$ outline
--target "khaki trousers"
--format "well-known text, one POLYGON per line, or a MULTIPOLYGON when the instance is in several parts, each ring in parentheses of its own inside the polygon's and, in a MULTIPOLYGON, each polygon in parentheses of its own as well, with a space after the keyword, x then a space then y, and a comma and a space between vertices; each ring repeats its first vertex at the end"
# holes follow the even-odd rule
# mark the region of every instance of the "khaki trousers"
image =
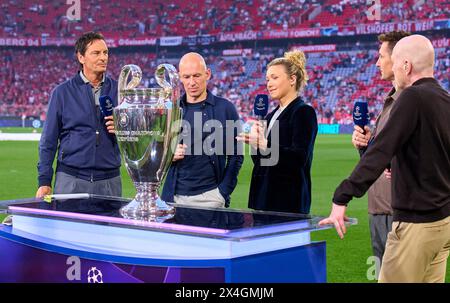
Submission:
POLYGON ((447 259, 448 259, 450 248, 450 215, 444 219, 438 221, 427 223, 410 223, 394 221, 391 232, 389 233, 379 278, 379 283, 404 282, 413 282, 417 283, 428 282, 433 282, 444 283, 445 281, 447 259))
POLYGON ((178 204, 201 207, 219 208, 223 208, 225 205, 225 199, 220 193, 218 188, 200 194, 191 196, 181 195, 174 195, 174 202, 178 204))

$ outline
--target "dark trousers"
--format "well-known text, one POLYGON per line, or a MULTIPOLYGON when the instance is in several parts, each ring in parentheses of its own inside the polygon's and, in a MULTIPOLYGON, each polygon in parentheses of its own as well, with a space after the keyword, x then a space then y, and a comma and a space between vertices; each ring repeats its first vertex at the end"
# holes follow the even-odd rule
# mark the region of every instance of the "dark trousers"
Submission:
POLYGON ((373 214, 369 214, 369 225, 371 237, 371 242, 374 256, 378 257, 381 264, 385 249, 387 238, 388 233, 391 232, 393 219, 392 215, 381 214, 377 215, 373 214))
POLYGON ((54 193, 57 194, 84 193, 100 195, 122 197, 122 187, 121 180, 120 176, 115 177, 108 179, 95 181, 93 182, 87 181, 65 173, 63 172, 57 172, 55 180, 54 193))

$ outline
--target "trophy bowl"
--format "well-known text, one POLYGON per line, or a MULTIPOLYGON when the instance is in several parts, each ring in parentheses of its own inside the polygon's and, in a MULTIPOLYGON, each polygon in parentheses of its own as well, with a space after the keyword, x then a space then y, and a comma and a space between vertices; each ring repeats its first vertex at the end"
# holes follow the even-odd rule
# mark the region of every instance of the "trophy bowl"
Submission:
POLYGON ((158 194, 158 190, 172 161, 181 125, 181 110, 179 105, 180 93, 179 77, 175 67, 169 64, 160 64, 155 71, 155 77, 158 84, 161 88, 137 88, 142 78, 141 69, 136 65, 125 65, 122 69, 119 77, 118 88, 119 105, 114 109, 114 122, 119 148, 127 171, 136 189, 136 195, 132 201, 120 209, 121 215, 126 218, 156 222, 161 222, 173 217, 175 209, 162 200, 158 194), (165 80, 168 74, 169 81, 165 80))

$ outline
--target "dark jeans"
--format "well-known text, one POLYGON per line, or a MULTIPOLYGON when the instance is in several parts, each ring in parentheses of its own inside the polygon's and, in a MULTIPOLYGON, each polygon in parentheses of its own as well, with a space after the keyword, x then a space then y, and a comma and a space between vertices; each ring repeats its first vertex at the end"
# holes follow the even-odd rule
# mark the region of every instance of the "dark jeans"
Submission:
POLYGON ((109 196, 113 196, 122 197, 122 187, 121 180, 120 176, 115 177, 110 179, 100 180, 92 182, 77 178, 71 175, 67 174, 63 172, 57 172, 55 180, 54 193, 57 194, 84 193, 109 196))

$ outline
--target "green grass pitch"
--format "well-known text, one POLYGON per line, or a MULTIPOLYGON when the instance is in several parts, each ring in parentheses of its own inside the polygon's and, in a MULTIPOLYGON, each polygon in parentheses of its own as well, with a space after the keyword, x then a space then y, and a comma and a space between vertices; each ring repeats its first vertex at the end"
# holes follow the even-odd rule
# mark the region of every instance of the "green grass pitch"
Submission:
MULTIPOLYGON (((367 204, 367 195, 360 199, 354 199, 349 205, 347 215, 358 219, 358 225, 349 227, 344 240, 339 239, 334 229, 319 231, 312 234, 313 241, 327 241, 327 282, 375 282, 368 279, 367 273, 373 264, 367 264, 368 257, 372 255, 368 225, 367 204)), ((331 198, 336 187, 344 178, 348 176, 358 160, 358 155, 351 144, 349 135, 319 135, 316 141, 313 164, 312 179, 313 193, 312 214, 316 215, 325 216, 329 214, 331 206, 331 198)), ((38 142, 28 142, 0 141, 0 200, 26 198, 34 196, 37 186, 37 177, 36 166, 38 158, 38 142)), ((252 166, 250 157, 246 157, 239 178, 238 185, 232 196, 231 207, 245 209, 247 205, 248 191, 252 166)), ((124 197, 134 197, 134 189, 126 172, 122 170, 124 197)), ((450 270, 447 266, 447 282, 450 282, 450 270)))

